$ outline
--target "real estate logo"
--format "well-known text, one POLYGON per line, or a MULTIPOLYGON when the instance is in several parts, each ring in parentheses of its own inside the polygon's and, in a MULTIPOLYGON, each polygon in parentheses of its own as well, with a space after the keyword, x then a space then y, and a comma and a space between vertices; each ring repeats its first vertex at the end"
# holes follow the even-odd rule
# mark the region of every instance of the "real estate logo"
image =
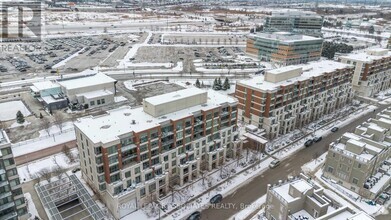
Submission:
POLYGON ((0 42, 33 42, 41 41, 43 26, 42 16, 43 14, 43 6, 41 2, 35 1, 10 1, 8 2, 0 2, 1 24, 0 33, 0 42))

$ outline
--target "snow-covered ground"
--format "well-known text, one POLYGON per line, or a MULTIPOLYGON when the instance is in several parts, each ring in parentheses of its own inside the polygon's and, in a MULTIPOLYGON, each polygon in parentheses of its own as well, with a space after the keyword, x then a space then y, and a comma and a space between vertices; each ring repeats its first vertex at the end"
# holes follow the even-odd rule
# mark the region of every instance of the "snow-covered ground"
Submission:
POLYGON ((10 127, 10 128, 14 128, 24 126, 28 126, 26 125, 32 124, 30 122, 25 119, 25 122, 21 124, 19 124, 19 123, 15 121, 10 127))
POLYGON ((36 216, 37 217, 40 219, 40 217, 33 201, 30 193, 25 193, 24 196, 27 201, 28 212, 30 216, 29 219, 30 220, 34 220, 36 216))
POLYGON ((33 139, 12 144, 12 148, 14 156, 16 157, 47 148, 68 142, 76 139, 74 130, 72 129, 67 129, 69 130, 64 130, 62 133, 52 134, 50 136, 40 137, 33 139))
POLYGON ((84 48, 82 48, 82 49, 76 52, 67 58, 56 64, 52 66, 52 69, 55 69, 60 67, 66 64, 67 62, 76 57, 80 54, 78 53, 84 50, 84 48))
MULTIPOLYGON (((44 169, 47 169, 52 170, 57 168, 60 167, 63 169, 69 169, 73 167, 75 167, 79 165, 79 163, 78 159, 73 163, 70 163, 69 159, 63 153, 59 153, 45 158, 28 163, 18 167, 17 168, 19 176, 21 182, 26 182, 35 179, 39 177, 39 172, 44 169)), ((77 149, 72 149, 71 152, 77 159, 77 153, 78 153, 77 149)))
POLYGON ((319 158, 314 159, 311 161, 305 164, 301 167, 302 171, 306 174, 310 174, 317 170, 324 162, 328 152, 325 152, 325 153, 318 157, 319 158))
POLYGON ((114 100, 116 103, 126 101, 128 100, 123 96, 116 96, 115 95, 114 100))
POLYGON ((0 121, 6 121, 14 119, 16 119, 16 115, 18 111, 22 111, 21 112, 25 117, 31 115, 30 111, 27 108, 22 101, 8 101, 10 102, 6 102, 0 103, 0 121))

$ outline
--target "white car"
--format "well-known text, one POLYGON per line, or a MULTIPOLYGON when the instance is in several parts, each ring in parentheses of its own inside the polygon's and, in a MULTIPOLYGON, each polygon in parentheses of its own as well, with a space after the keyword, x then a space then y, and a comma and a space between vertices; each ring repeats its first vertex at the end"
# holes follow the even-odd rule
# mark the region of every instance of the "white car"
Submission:
POLYGON ((279 164, 280 166, 280 161, 277 159, 273 160, 269 165, 269 169, 270 167, 271 169, 277 167, 279 164))

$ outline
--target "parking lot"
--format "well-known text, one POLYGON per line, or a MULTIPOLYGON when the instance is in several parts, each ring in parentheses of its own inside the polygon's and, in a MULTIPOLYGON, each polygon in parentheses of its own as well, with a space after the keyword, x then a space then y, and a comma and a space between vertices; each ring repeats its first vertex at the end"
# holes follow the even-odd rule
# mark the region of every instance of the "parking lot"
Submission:
MULTIPOLYGON (((13 54, 0 54, 0 72, 4 75, 17 74, 19 79, 23 79, 26 73, 32 74, 33 73, 42 74, 40 73, 55 74, 58 72, 65 73, 79 72, 89 68, 101 65, 108 67, 113 67, 117 64, 117 60, 122 59, 135 41, 130 40, 126 34, 121 35, 106 35, 98 36, 76 37, 55 38, 45 39, 43 42, 29 43, 30 50, 13 54)), ((146 33, 139 33, 140 37, 146 33)), ((1 77, 5 79, 8 77, 1 77)))

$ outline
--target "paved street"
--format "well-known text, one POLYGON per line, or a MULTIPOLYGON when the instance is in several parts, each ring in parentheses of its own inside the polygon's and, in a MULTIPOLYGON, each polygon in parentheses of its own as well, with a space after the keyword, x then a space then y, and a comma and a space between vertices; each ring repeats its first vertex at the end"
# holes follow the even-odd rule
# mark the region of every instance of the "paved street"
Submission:
POLYGON ((252 203, 257 199, 267 193, 266 192, 267 184, 274 184, 281 180, 286 179, 288 175, 298 175, 301 171, 301 166, 312 160, 315 154, 320 155, 327 151, 329 143, 334 141, 348 131, 353 131, 356 126, 369 119, 375 116, 376 114, 390 105, 385 106, 381 106, 375 111, 359 118, 349 125, 339 129, 336 133, 332 133, 319 142, 314 144, 310 147, 303 149, 299 151, 282 162, 280 166, 274 169, 270 169, 266 171, 261 175, 255 178, 247 184, 243 186, 229 196, 224 198, 222 202, 224 205, 217 207, 235 207, 228 209, 216 209, 211 207, 203 211, 202 210, 201 220, 229 219, 233 215, 240 211, 240 205, 248 205, 252 203))

